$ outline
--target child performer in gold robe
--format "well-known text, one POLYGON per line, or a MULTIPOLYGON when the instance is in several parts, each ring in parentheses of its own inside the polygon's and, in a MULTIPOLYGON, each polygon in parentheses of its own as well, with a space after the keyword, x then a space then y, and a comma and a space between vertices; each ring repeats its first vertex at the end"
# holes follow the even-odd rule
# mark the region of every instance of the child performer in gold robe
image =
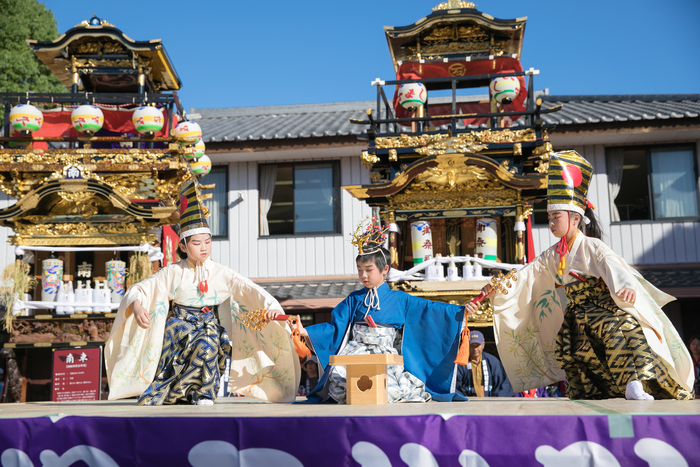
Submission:
MULTIPOLYGON (((518 272, 514 287, 506 295, 496 294, 487 286, 494 308, 494 328, 500 356, 515 392, 543 386, 567 378, 567 396, 573 399, 597 399, 621 397, 649 400, 656 398, 692 399, 692 361, 677 332, 660 307, 675 299, 658 290, 600 240, 600 231, 593 215, 592 206, 586 198, 593 168, 583 157, 572 151, 550 155, 548 198, 549 228, 560 241, 518 272), (564 311, 555 288, 564 288, 569 302, 564 311)), ((470 304, 467 311, 474 312, 477 306, 470 304)))

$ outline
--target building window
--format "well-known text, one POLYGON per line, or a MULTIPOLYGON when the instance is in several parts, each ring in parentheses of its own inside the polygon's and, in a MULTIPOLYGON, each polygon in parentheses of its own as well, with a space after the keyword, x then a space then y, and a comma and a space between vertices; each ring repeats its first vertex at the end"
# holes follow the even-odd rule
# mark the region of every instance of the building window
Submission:
POLYGON ((670 220, 694 218, 698 217, 698 200, 696 158, 694 148, 690 146, 670 146, 633 147, 627 148, 607 148, 607 168, 611 206, 611 222, 650 220, 670 220))
POLYGON ((209 174, 202 178, 199 182, 203 185, 215 184, 214 190, 204 190, 203 194, 212 193, 211 199, 204 200, 204 204, 209 210, 210 215, 207 219, 213 238, 228 238, 228 201, 227 166, 214 166, 209 174))
POLYGON ((539 199, 534 201, 532 205, 533 206, 532 221, 533 226, 536 225, 548 225, 547 203, 546 199, 539 199))
POLYGON ((339 167, 337 162, 320 162, 314 163, 268 164, 259 166, 260 208, 260 236, 297 235, 332 234, 340 232, 340 214, 339 167))

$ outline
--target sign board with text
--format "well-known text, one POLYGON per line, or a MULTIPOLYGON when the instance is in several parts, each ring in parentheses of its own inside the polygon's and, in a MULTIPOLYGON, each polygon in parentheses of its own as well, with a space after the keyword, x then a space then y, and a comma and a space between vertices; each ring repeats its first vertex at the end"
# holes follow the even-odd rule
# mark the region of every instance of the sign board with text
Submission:
POLYGON ((67 401, 91 401, 100 399, 102 347, 89 348, 53 349, 52 392, 52 401, 60 402, 67 401))

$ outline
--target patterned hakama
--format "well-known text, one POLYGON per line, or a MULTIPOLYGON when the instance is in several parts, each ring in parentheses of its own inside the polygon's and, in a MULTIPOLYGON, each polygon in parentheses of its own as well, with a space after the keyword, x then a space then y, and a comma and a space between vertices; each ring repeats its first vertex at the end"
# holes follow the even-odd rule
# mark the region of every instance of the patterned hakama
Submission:
POLYGON ((567 285, 565 289, 569 302, 564 315, 564 320, 556 340, 555 355, 558 363, 566 373, 567 383, 567 396, 572 399, 599 399, 624 397, 627 382, 638 380, 642 383, 644 390, 656 399, 691 399, 692 395, 681 387, 669 374, 665 366, 649 346, 639 323, 634 317, 623 311, 616 305, 606 284, 601 279, 592 279, 588 281, 567 285))
POLYGON ((219 389, 221 376, 225 369, 227 356, 231 355, 231 344, 225 329, 221 326, 214 312, 203 312, 198 308, 187 307, 175 304, 166 324, 162 352, 155 378, 138 400, 138 405, 154 405, 186 403, 191 405, 201 399, 215 399, 219 389))
MULTIPOLYGON (((397 330, 392 327, 371 327, 361 324, 353 324, 353 338, 340 350, 339 355, 395 354, 399 354, 394 346, 397 330)), ((409 372, 405 371, 403 366, 387 366, 388 403, 405 402, 423 402, 431 400, 431 396, 425 389, 425 384, 409 372)), ((346 404, 346 366, 333 366, 329 378, 329 395, 340 404, 346 404)))

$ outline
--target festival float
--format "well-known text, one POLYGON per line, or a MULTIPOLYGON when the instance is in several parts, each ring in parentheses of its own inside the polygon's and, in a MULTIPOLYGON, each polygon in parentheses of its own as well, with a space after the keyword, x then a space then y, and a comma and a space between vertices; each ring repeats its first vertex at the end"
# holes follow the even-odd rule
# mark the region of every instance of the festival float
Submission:
MULTIPOLYGON (((362 162, 370 171, 371 184, 343 187, 353 196, 368 203, 383 223, 389 225, 388 248, 391 254, 391 269, 388 279, 392 288, 432 300, 461 304, 475 297, 492 276, 492 271, 517 269, 534 258, 529 217, 535 201, 546 196, 548 159, 552 149, 547 133, 553 126, 544 123, 539 115, 556 111, 562 106, 543 110, 534 90, 534 78, 539 72, 533 69, 524 71, 520 61, 526 18, 503 20, 478 11, 472 2, 450 0, 435 7, 431 14, 408 26, 384 28, 396 75, 396 80, 375 79, 376 108, 367 110, 367 119, 351 121, 368 127, 367 150, 362 152, 362 162)), ((477 327, 492 327, 492 309, 487 299, 468 325, 477 327)))
POLYGON ((101 346, 109 335, 116 309, 128 285, 149 276, 155 270, 176 261, 177 235, 167 226, 178 222, 177 200, 181 182, 206 175, 211 169, 197 123, 187 121, 177 95, 182 83, 160 40, 135 41, 107 21, 94 17, 77 25, 52 42, 27 41, 32 50, 70 92, 57 94, 21 93, 1 93, 0 100, 5 109, 4 137, 0 138, 0 189, 16 201, 0 211, 0 224, 12 229, 16 260, 5 270, 1 299, 6 309, 4 325, 8 335, 4 345, 10 375, 5 400, 45 400, 50 381, 51 349, 101 346))

